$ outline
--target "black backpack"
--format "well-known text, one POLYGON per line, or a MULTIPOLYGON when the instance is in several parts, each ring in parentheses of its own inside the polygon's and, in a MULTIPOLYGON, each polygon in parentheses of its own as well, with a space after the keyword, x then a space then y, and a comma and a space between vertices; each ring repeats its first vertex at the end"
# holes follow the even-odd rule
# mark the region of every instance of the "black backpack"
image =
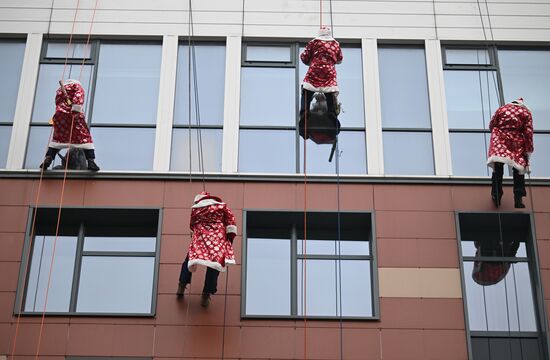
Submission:
POLYGON ((84 150, 77 148, 70 148, 67 152, 65 156, 64 156, 59 153, 58 154, 61 159, 61 165, 55 166, 54 169, 60 169, 62 170, 66 168, 72 170, 87 170, 87 161, 85 155, 84 150), (66 163, 67 159, 68 154, 68 167, 66 163))

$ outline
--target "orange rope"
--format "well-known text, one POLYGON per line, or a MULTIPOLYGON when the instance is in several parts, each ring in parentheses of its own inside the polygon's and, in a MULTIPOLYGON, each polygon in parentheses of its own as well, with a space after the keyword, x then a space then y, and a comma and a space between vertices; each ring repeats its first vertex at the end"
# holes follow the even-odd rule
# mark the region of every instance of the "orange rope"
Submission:
POLYGON ((307 359, 307 284, 306 266, 307 258, 307 251, 306 247, 307 235, 307 140, 308 136, 307 131, 308 130, 307 123, 307 114, 309 111, 309 103, 306 90, 303 90, 304 94, 303 98, 304 102, 304 159, 303 163, 304 179, 304 236, 302 242, 302 247, 304 258, 302 264, 302 270, 303 284, 302 289, 303 293, 302 297, 303 307, 304 329, 304 359, 307 359))
POLYGON ((73 20, 72 27, 67 48, 66 54, 63 71, 62 74, 61 79, 64 79, 65 74, 68 62, 69 52, 73 37, 76 20, 79 7, 80 0, 77 0, 77 3, 73 20))
POLYGON ((96 13, 97 7, 99 0, 96 0, 95 3, 93 11, 89 29, 86 42, 84 49, 84 53, 80 70, 80 72, 78 80, 80 81, 80 80, 82 76, 83 69, 85 62, 86 58, 85 55, 88 48, 89 50, 89 45, 91 36, 92 28, 93 26, 96 13))
POLYGON ((324 27, 323 26, 323 9, 322 4, 323 0, 320 0, 320 28, 324 27))

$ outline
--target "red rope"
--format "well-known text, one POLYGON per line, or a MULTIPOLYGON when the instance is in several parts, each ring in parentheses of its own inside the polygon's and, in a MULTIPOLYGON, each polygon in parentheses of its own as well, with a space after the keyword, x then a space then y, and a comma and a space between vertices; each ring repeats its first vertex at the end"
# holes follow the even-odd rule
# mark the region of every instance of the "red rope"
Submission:
POLYGON ((80 0, 77 0, 77 3, 74 16, 70 35, 69 40, 67 47, 66 55, 65 59, 64 66, 61 78, 62 81, 64 78, 68 62, 69 52, 73 37, 76 20, 79 7, 80 0))
POLYGON ((320 28, 324 27, 323 26, 323 9, 322 4, 323 0, 320 0, 320 28))
POLYGON ((304 331, 304 359, 307 359, 307 287, 307 277, 306 272, 307 254, 306 244, 307 238, 307 140, 308 136, 307 131, 308 130, 307 123, 307 115, 309 111, 309 103, 306 90, 302 90, 304 91, 304 148, 304 156, 303 166, 304 176, 304 234, 302 242, 302 247, 304 258, 302 264, 302 270, 303 284, 302 289, 303 293, 302 298, 303 305, 304 331))
MULTIPOLYGON (((96 0, 95 3, 93 11, 89 29, 86 42, 84 49, 84 53, 85 55, 88 49, 89 49, 89 45, 91 36, 92 28, 94 23, 97 7, 99 0, 96 0)), ((82 76, 83 69, 85 62, 86 58, 84 54, 83 57, 78 80, 80 81, 80 80, 82 76)))

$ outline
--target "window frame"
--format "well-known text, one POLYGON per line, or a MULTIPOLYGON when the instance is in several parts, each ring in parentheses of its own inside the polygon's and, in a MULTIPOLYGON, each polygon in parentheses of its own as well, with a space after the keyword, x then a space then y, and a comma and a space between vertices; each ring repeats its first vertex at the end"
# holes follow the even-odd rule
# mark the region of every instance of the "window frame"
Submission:
MULTIPOLYGON (((240 316, 242 320, 264 320, 268 319, 277 320, 321 320, 354 321, 358 320, 365 321, 380 321, 380 302, 378 276, 378 262, 377 257, 375 213, 371 211, 339 211, 340 215, 348 214, 369 216, 370 222, 370 228, 368 232, 369 255, 302 255, 298 253, 298 241, 296 224, 288 227, 290 244, 290 283, 290 315, 246 315, 247 278, 248 225, 247 225, 248 213, 284 213, 290 216, 303 214, 303 211, 278 209, 243 209, 242 258, 240 316), (340 261, 351 260, 366 260, 370 262, 372 316, 367 317, 359 316, 337 316, 299 315, 298 292, 298 265, 300 260, 338 260, 339 256, 340 261)), ((313 210, 307 212, 308 215, 315 214, 338 214, 337 210, 313 210)), ((308 228, 310 232, 312 226, 308 222, 308 228)))
MULTIPOLYGON (((526 213, 520 213, 513 211, 455 211, 455 219, 459 265, 461 283, 462 301, 463 305, 468 359, 475 360, 473 353, 472 338, 478 338, 490 340, 494 338, 523 339, 538 339, 542 358, 546 360, 549 356, 548 330, 546 326, 544 297, 542 291, 543 284, 540 272, 540 266, 536 234, 534 214, 532 212, 526 213), (466 276, 463 265, 464 260, 471 262, 475 259, 480 259, 480 257, 470 256, 464 256, 462 249, 462 241, 460 217, 461 214, 474 215, 484 215, 491 214, 529 216, 529 236, 526 240, 525 245, 527 257, 519 257, 516 262, 527 263, 530 277, 534 311, 536 324, 539 330, 535 332, 531 331, 470 331, 468 306, 467 301, 466 276)), ((492 257, 489 259, 497 261, 499 260, 510 261, 511 257, 492 257)))
MULTIPOLYGON (((94 212, 97 217, 101 217, 101 210, 119 210, 128 212, 144 210, 150 210, 158 212, 155 246, 155 252, 102 251, 83 251, 85 236, 83 220, 79 224, 75 254, 75 262, 73 270, 71 288, 71 296, 68 312, 45 312, 45 316, 84 316, 107 317, 154 317, 156 313, 156 307, 158 292, 160 261, 160 249, 163 213, 162 208, 150 207, 129 208, 125 207, 69 207, 63 207, 63 211, 82 210, 94 212), (146 257, 154 257, 153 278, 151 293, 151 308, 149 312, 143 313, 91 312, 77 312, 76 308, 78 299, 79 281, 81 276, 82 262, 84 256, 98 256, 146 257)), ((25 311, 25 303, 29 277, 31 269, 31 263, 36 236, 36 229, 32 229, 35 210, 59 209, 54 206, 42 206, 37 208, 33 206, 28 209, 27 225, 22 253, 13 313, 14 315, 33 316, 43 316, 43 311, 25 311), (32 234, 35 239, 30 239, 32 234)))
MULTIPOLYGON (((303 141, 299 134, 299 117, 300 101, 301 95, 299 89, 303 79, 300 76, 300 48, 307 46, 307 41, 288 41, 284 42, 252 41, 242 42, 241 53, 241 61, 240 72, 244 68, 295 68, 295 78, 294 85, 297 90, 295 102, 295 122, 294 126, 248 125, 241 125, 239 116, 239 139, 241 130, 277 131, 278 130, 295 132, 295 172, 286 174, 302 174, 303 166, 301 162, 302 148, 301 142, 303 141), (288 47, 290 52, 290 61, 247 61, 246 59, 248 46, 269 47, 288 47)), ((359 132, 366 134, 367 130, 366 126, 360 127, 353 126, 351 127, 341 126, 339 136, 343 131, 350 132, 359 132)), ((344 43, 340 42, 341 48, 357 48, 362 49, 361 44, 353 43, 344 43)), ((368 159, 367 148, 365 143, 365 159, 368 159)), ((368 175, 368 168, 366 167, 366 172, 361 176, 368 175)), ((240 91, 242 95, 242 82, 240 91)), ((322 174, 326 176, 331 174, 322 174)), ((363 91, 365 91, 364 84, 363 91)))

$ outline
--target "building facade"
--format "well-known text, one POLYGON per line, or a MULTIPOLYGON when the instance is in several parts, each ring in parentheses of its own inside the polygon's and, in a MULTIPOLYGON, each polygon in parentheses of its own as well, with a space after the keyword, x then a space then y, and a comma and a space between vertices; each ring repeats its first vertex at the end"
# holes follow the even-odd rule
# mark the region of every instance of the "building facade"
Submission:
POLYGON ((185 359, 470 359, 549 359, 548 306, 550 299, 550 160, 550 57, 550 3, 546 1, 449 0, 357 1, 249 1, 0 0, 0 347, 0 358, 84 359, 88 358, 185 359), (321 24, 331 26, 345 58, 338 67, 342 125, 335 159, 329 162, 330 145, 305 144, 297 129, 301 81, 307 69, 298 56, 321 24), (204 189, 222 198, 236 214, 238 234, 233 244, 238 262, 219 278, 218 291, 207 309, 199 305, 205 269, 199 269, 183 300, 175 297, 179 272, 190 241, 189 217, 194 196, 204 189), (501 105, 521 96, 534 115, 534 150, 524 209, 513 208, 511 177, 506 179, 502 206, 496 209, 490 198, 490 171, 486 165, 490 116, 501 105), (87 93, 84 110, 95 145, 99 173, 38 169, 48 145, 58 80, 79 79, 87 93))

